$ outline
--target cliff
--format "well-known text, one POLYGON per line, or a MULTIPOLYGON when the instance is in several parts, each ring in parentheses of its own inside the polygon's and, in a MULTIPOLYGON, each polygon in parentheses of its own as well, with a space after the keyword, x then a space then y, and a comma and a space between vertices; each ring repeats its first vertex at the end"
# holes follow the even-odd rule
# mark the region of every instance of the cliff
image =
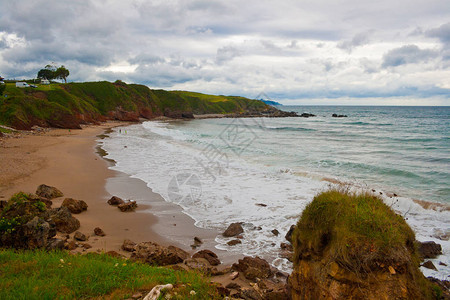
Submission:
POLYGON ((286 114, 259 101, 235 96, 219 96, 180 91, 153 90, 143 85, 129 84, 119 81, 113 83, 107 82, 94 82, 42 85, 37 88, 16 88, 13 83, 8 83, 5 92, 7 96, 0 99, 0 124, 8 125, 20 129, 29 129, 35 125, 43 127, 80 128, 80 124, 94 123, 110 119, 114 119, 126 121, 137 121, 141 118, 151 119, 160 116, 175 118, 193 118, 193 114, 216 114, 282 116, 286 114))
POLYGON ((294 256, 294 271, 288 279, 293 299, 438 299, 439 291, 424 276, 419 269, 419 257, 416 247, 414 233, 401 216, 394 213, 380 198, 370 194, 354 194, 344 191, 333 190, 317 195, 304 211, 293 234, 294 256))

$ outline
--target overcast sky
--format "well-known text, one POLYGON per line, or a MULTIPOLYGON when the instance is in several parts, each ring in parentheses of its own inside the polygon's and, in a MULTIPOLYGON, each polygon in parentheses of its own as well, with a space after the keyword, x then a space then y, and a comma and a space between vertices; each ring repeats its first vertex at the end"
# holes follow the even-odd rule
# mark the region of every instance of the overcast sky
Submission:
POLYGON ((39 70, 51 62, 66 66, 70 71, 69 81, 122 80, 129 83, 145 84, 152 88, 178 89, 217 94, 240 95, 252 98, 263 92, 273 99, 286 104, 351 104, 450 105, 450 0, 332 0, 224 1, 198 0, 194 1, 160 0, 156 1, 128 0, 115 1, 95 0, 0 0, 0 75, 6 78, 34 78, 39 70))

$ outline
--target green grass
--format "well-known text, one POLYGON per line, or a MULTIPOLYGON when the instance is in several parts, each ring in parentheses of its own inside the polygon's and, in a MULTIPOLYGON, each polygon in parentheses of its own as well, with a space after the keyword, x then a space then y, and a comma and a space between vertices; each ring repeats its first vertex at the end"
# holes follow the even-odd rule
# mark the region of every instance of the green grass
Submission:
POLYGON ((131 262, 103 254, 71 255, 66 252, 26 251, 0 250, 0 299, 82 299, 99 298, 122 299, 130 297, 136 291, 147 292, 156 285, 170 283, 174 285, 177 296, 172 291, 173 299, 219 299, 218 294, 207 278, 195 272, 180 271, 131 262), (197 293, 193 296, 189 294, 192 289, 197 293))
POLYGON ((27 129, 36 124, 44 126, 49 125, 58 127, 62 124, 74 124, 79 122, 78 118, 92 120, 96 120, 119 108, 123 110, 135 112, 150 111, 152 115, 157 116, 164 115, 165 111, 176 112, 191 112, 195 114, 202 114, 219 113, 223 114, 242 113, 249 111, 264 111, 269 108, 263 102, 235 96, 219 96, 183 91, 152 90, 143 85, 129 84, 119 81, 112 83, 105 81, 101 82, 93 82, 43 85, 39 84, 37 88, 16 88, 14 83, 6 83, 5 97, 0 97, 0 123, 20 129, 27 129))

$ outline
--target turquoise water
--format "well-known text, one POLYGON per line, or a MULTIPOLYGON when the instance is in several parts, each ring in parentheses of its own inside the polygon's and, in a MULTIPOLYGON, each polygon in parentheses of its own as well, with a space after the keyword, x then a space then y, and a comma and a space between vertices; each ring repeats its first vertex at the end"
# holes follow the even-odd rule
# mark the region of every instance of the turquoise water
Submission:
POLYGON ((378 187, 416 199, 444 202, 450 203, 450 107, 373 107, 293 106, 289 107, 285 106, 283 110, 314 113, 317 117, 305 119, 280 119, 268 122, 268 131, 270 135, 287 142, 283 147, 267 146, 273 154, 281 156, 280 164, 293 165, 312 171, 345 180, 362 182, 370 186, 378 187), (332 113, 349 115, 347 118, 331 118, 332 113))

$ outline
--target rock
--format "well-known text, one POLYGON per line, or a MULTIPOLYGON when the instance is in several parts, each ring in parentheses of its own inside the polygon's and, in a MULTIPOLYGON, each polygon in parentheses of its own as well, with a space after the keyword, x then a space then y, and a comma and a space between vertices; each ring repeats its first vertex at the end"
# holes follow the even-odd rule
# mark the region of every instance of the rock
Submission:
POLYGON ((121 247, 124 251, 131 252, 133 252, 135 249, 136 243, 128 239, 125 239, 121 247))
POLYGON ((51 209, 51 207, 53 203, 52 201, 46 198, 38 196, 39 195, 33 194, 28 194, 29 200, 33 202, 39 201, 43 202, 46 206, 47 209, 51 209))
POLYGON ((196 244, 200 244, 198 245, 203 244, 202 240, 198 237, 194 237, 194 243, 196 244))
POLYGON ((206 259, 209 263, 210 265, 215 266, 220 264, 221 263, 217 255, 213 252, 209 250, 201 250, 193 255, 192 258, 202 258, 206 259))
POLYGON ((70 198, 65 198, 61 206, 66 207, 68 208, 71 213, 78 214, 82 212, 87 210, 88 207, 85 201, 81 200, 77 200, 70 198))
POLYGON ((143 295, 142 294, 138 292, 139 293, 135 293, 130 297, 133 299, 140 299, 143 295))
POLYGON ((440 261, 439 264, 439 265, 446 266, 448 265, 440 261))
POLYGON ((242 241, 238 239, 233 239, 235 240, 232 240, 228 242, 227 241, 227 245, 232 246, 236 246, 234 245, 241 244, 242 242, 242 241))
POLYGON ((123 212, 129 212, 133 211, 137 208, 137 204, 136 201, 131 201, 133 200, 126 202, 118 205, 119 210, 123 212))
POLYGON ((232 269, 243 273, 245 278, 250 280, 254 280, 257 278, 263 279, 264 278, 270 278, 273 274, 270 266, 267 261, 258 257, 253 258, 251 257, 244 257, 243 259, 239 259, 238 262, 232 265, 232 269))
POLYGON ((242 287, 240 285, 234 282, 231 282, 225 286, 227 287, 225 288, 238 290, 242 287))
POLYGON ((64 195, 61 191, 54 187, 48 186, 44 184, 42 184, 37 188, 36 193, 37 195, 51 200, 52 199, 64 196, 64 195))
POLYGON ((290 229, 288 231, 285 236, 286 240, 288 240, 291 244, 292 242, 292 235, 296 227, 296 225, 291 225, 290 229))
POLYGON ((76 240, 81 241, 85 241, 87 240, 87 236, 84 234, 78 231, 76 233, 75 231, 74 238, 76 240))
POLYGON ((77 248, 77 246, 76 242, 72 240, 72 241, 67 242, 64 244, 64 248, 67 250, 73 250, 77 248))
POLYGON ((239 273, 240 272, 234 272, 230 275, 230 279, 233 280, 235 280, 237 277, 238 279, 239 273))
POLYGON ((306 118, 312 117, 315 117, 316 115, 309 113, 302 113, 302 114, 298 116, 306 118))
POLYGON ((428 241, 426 242, 418 242, 418 246, 419 254, 424 258, 434 258, 442 254, 442 249, 441 245, 436 243, 433 241, 428 241))
POLYGON ((221 285, 217 285, 216 288, 217 291, 221 297, 226 297, 230 295, 230 291, 225 287, 224 287, 221 285))
POLYGON ((162 291, 168 291, 173 289, 173 285, 171 284, 167 284, 165 285, 158 285, 153 288, 144 298, 143 300, 155 300, 159 299, 160 296, 162 291))
POLYGON ((93 247, 91 245, 87 243, 83 243, 82 246, 84 249, 89 249, 93 247))
POLYGON ((95 228, 94 229, 94 234, 97 236, 103 236, 107 235, 105 233, 101 228, 97 227, 95 228))
POLYGON ((46 249, 49 250, 59 250, 64 249, 65 243, 63 240, 59 239, 51 239, 48 243, 46 249))
POLYGON ((120 198, 116 196, 114 196, 106 202, 110 205, 119 205, 125 203, 125 201, 120 198))
POLYGON ((190 256, 186 251, 174 246, 165 247, 153 242, 143 242, 136 245, 135 250, 131 255, 131 259, 161 266, 168 265, 176 264, 182 262, 190 256))
POLYGON ((292 252, 293 252, 293 246, 290 244, 285 243, 281 243, 280 246, 281 249, 286 250, 292 252))
POLYGON ((263 203, 257 203, 254 205, 262 207, 267 207, 267 205, 263 203))
POLYGON ((271 232, 276 236, 278 236, 279 235, 279 231, 277 229, 273 229, 271 232))
POLYGON ((211 274, 212 270, 212 268, 208 261, 206 259, 202 258, 186 258, 183 263, 190 269, 196 270, 202 273, 207 275, 211 274))
POLYGON ((228 228, 227 228, 223 234, 224 237, 232 237, 240 234, 244 232, 244 231, 240 223, 233 223, 231 224, 230 224, 228 228))
POLYGON ((246 300, 259 300, 263 299, 262 297, 255 289, 251 288, 243 288, 240 293, 241 298, 245 299, 246 300))
POLYGON ((72 216, 68 208, 66 207, 59 207, 61 208, 56 208, 49 210, 50 218, 55 222, 56 228, 59 231, 63 233, 67 233, 69 234, 75 231, 80 228, 80 224, 79 220, 72 216))
POLYGON ((338 118, 347 117, 347 115, 339 115, 334 113, 333 115, 332 113, 332 117, 338 118))
POLYGON ((432 261, 427 261, 423 263, 422 266, 423 267, 430 269, 438 271, 437 270, 437 269, 433 263, 432 261))

